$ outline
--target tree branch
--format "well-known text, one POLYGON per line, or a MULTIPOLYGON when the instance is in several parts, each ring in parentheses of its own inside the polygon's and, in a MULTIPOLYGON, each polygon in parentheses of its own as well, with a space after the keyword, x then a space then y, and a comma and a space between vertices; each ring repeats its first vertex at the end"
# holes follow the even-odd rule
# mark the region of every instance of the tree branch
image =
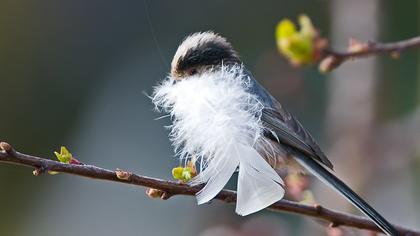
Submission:
MULTIPOLYGON (((11 164, 22 165, 35 168, 33 175, 39 175, 48 171, 53 171, 88 177, 95 179, 105 180, 140 186, 149 187, 148 195, 154 197, 160 197, 163 199, 167 199, 175 195, 186 195, 193 196, 200 190, 201 186, 192 187, 188 185, 134 174, 126 171, 119 170, 113 171, 90 165, 78 164, 66 164, 60 162, 20 153, 14 150, 10 144, 1 141, 0 146, 0 162, 11 164)), ((273 211, 281 211, 308 216, 329 222, 330 227, 346 226, 378 232, 382 232, 375 224, 366 218, 336 211, 318 205, 310 206, 286 200, 281 200, 267 208, 273 211)), ((229 190, 222 190, 215 198, 219 200, 228 203, 236 202, 236 192, 229 190)), ((420 236, 419 232, 395 225, 395 228, 403 235, 409 235, 420 236)))
POLYGON ((335 51, 331 49, 324 49, 322 54, 323 54, 322 60, 319 67, 322 72, 328 72, 334 69, 339 66, 344 62, 350 59, 354 59, 359 58, 370 56, 382 53, 390 53, 393 58, 398 58, 401 52, 407 49, 420 47, 420 36, 398 42, 386 43, 372 42, 362 43, 355 40, 351 40, 348 51, 344 52, 335 51))

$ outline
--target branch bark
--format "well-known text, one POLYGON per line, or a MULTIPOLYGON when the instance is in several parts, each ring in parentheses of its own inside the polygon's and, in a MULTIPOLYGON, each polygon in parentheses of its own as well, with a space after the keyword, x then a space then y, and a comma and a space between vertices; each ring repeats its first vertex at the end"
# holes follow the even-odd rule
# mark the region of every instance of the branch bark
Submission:
MULTIPOLYGON (((151 188, 153 194, 148 189, 148 196, 158 196, 165 200, 175 195, 184 195, 193 196, 200 190, 201 186, 192 187, 188 185, 171 181, 163 180, 135 174, 126 171, 118 170, 114 171, 90 165, 80 164, 67 164, 56 161, 25 154, 15 151, 11 145, 2 141, 0 144, 0 162, 3 163, 20 165, 35 168, 33 175, 39 175, 48 171, 52 171, 87 177, 100 180, 105 180, 122 183, 151 188)), ((329 227, 347 226, 371 231, 382 232, 377 226, 367 218, 353 215, 332 210, 319 205, 310 206, 286 200, 281 200, 267 208, 273 211, 280 211, 303 215, 323 220, 330 223, 329 227)), ((215 198, 226 203, 232 203, 236 202, 236 192, 229 190, 222 190, 215 198)), ((396 229, 403 235, 420 236, 420 232, 395 225, 396 229)))
POLYGON ((348 51, 344 52, 336 51, 332 49, 324 49, 322 54, 324 55, 319 67, 322 72, 328 72, 334 69, 339 66, 347 60, 365 57, 383 53, 389 53, 392 57, 398 58, 401 52, 408 49, 420 47, 420 36, 409 39, 396 42, 388 43, 370 42, 364 43, 356 42, 356 47, 353 40, 353 46, 351 42, 348 51))

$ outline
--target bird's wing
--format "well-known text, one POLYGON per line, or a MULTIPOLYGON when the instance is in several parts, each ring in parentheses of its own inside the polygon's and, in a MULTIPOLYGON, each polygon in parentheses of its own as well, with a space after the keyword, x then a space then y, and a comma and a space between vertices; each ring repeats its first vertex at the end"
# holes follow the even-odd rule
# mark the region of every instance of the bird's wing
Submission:
POLYGON ((261 120, 265 128, 271 132, 267 132, 267 136, 275 141, 277 141, 293 149, 292 150, 300 152, 315 159, 331 169, 333 169, 333 165, 322 151, 318 144, 310 134, 291 113, 290 113, 272 96, 252 77, 249 72, 247 72, 251 79, 251 92, 257 95, 262 101, 265 107, 262 112, 261 120))
POLYGON ((331 169, 333 169, 333 165, 322 151, 316 142, 310 134, 303 127, 296 118, 295 118, 288 112, 284 109, 279 110, 270 108, 263 108, 261 120, 266 128, 275 134, 274 139, 277 139, 277 141, 290 147, 295 150, 307 155, 315 159, 331 169))

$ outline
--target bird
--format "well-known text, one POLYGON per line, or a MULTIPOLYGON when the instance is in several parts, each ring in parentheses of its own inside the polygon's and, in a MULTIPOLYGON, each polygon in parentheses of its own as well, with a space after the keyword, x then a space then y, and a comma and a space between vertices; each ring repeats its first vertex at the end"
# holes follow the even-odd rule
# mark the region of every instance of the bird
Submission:
POLYGON ((286 110, 253 76, 245 67, 231 44, 222 36, 211 31, 192 33, 183 40, 176 51, 172 61, 169 75, 153 88, 152 100, 157 110, 167 113, 171 120, 169 137, 174 147, 176 155, 186 163, 193 160, 200 172, 188 183, 193 186, 202 184, 205 186, 195 195, 199 204, 209 202, 222 190, 234 173, 238 172, 236 213, 245 216, 261 210, 282 199, 285 193, 285 185, 277 170, 284 168, 298 168, 309 172, 337 191, 372 220, 381 229, 388 235, 399 235, 397 230, 381 215, 342 181, 333 174, 333 165, 312 136, 291 113, 286 110))

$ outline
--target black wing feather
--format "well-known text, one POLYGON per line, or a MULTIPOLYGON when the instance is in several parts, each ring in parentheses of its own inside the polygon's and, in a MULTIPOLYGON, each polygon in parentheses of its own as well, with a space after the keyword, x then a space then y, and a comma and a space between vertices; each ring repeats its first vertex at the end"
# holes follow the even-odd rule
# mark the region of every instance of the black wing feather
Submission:
POLYGON ((270 108, 263 108, 262 115, 261 119, 265 128, 275 133, 276 138, 280 142, 287 145, 295 150, 307 155, 315 159, 331 169, 333 169, 333 165, 322 151, 316 142, 313 138, 292 115, 283 109, 282 111, 284 114, 270 108))
MULTIPOLYGON (((251 86, 250 91, 258 96, 262 101, 265 107, 262 112, 261 121, 262 119, 263 125, 270 131, 275 133, 274 137, 267 131, 267 136, 275 141, 278 141, 288 146, 295 151, 301 152, 313 158, 333 170, 333 166, 309 132, 305 129, 293 115, 283 108, 279 102, 264 89, 255 79, 250 79, 251 86)), ((250 72, 246 71, 249 77, 253 78, 250 72)))

